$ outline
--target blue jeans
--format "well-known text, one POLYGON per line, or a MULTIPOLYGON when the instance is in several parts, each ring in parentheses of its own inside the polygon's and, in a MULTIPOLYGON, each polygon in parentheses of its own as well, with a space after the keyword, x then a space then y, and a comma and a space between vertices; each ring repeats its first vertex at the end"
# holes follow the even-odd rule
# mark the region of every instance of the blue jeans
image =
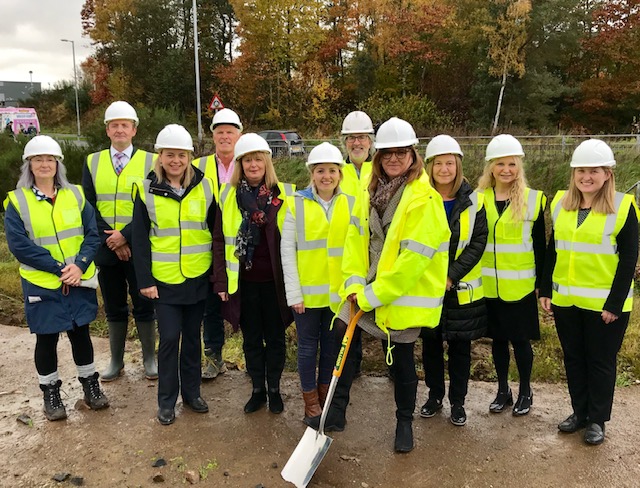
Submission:
POLYGON ((303 391, 308 392, 317 388, 317 384, 329 384, 334 364, 334 354, 333 333, 329 329, 334 314, 328 306, 323 308, 306 308, 304 314, 293 313, 297 329, 298 345, 298 370, 303 391), (320 354, 316 383, 316 361, 318 350, 320 344, 320 354))

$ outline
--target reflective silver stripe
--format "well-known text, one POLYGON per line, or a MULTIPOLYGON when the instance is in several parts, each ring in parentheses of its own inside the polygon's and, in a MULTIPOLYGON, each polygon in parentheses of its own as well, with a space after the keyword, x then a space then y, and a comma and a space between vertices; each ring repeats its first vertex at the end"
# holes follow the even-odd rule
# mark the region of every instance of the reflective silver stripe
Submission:
POLYGON ((433 257, 437 251, 435 248, 429 247, 414 240, 407 240, 409 239, 400 241, 400 249, 402 250, 407 249, 413 252, 420 254, 429 258, 433 257))
POLYGON ((236 236, 224 236, 224 241, 225 245, 230 245, 235 246, 236 242, 236 236))
MULTIPOLYGON (((96 152, 91 155, 90 160, 90 171, 94 186, 96 186, 96 181, 100 156, 101 152, 96 152)), ((100 199, 100 197, 105 198, 104 195, 97 194, 97 198, 100 199)))
POLYGON ((213 201, 213 189, 211 186, 211 181, 208 179, 203 179, 202 182, 203 190, 205 195, 205 199, 207 203, 206 208, 207 206, 207 210, 211 205, 213 201))
POLYGON ((103 201, 106 200, 110 200, 113 198, 113 194, 111 193, 96 193, 96 196, 97 200, 103 201))
POLYGON ((342 247, 338 248, 330 248, 332 247, 328 248, 328 256, 331 257, 339 257, 343 255, 344 250, 342 247))
POLYGON ((330 301, 334 303, 339 303, 341 300, 339 294, 335 293, 330 293, 330 301))
POLYGON ((347 288, 352 285, 355 284, 360 284, 364 286, 366 286, 366 280, 364 277, 356 276, 350 276, 345 282, 345 288, 347 288))
POLYGON ((299 251, 322 249, 327 248, 327 239, 306 240, 305 233, 305 220, 304 197, 299 196, 295 196, 296 219, 297 247, 299 251))
POLYGON ((469 239, 459 239, 457 247, 457 250, 462 250, 468 246, 474 230, 477 213, 478 199, 478 195, 475 191, 470 194, 471 205, 468 209, 464 209, 469 211, 469 233, 468 235, 469 239))
POLYGON ((119 215, 121 216, 102 216, 103 220, 112 227, 114 227, 115 223, 121 223, 126 225, 132 221, 132 217, 131 215, 127 216, 123 216, 119 215))
POLYGON ((208 227, 206 222, 205 221, 199 222, 201 221, 181 221, 180 226, 181 230, 206 230, 208 227))
POLYGON ((227 183, 228 184, 223 184, 223 190, 220 194, 220 204, 222 205, 225 201, 231 188, 231 185, 227 183))
POLYGON ((143 180, 143 185, 145 196, 144 200, 146 204, 148 214, 151 222, 158 222, 155 201, 154 196, 150 192, 150 187, 151 181, 147 179, 143 180))
POLYGON ((151 227, 150 234, 155 237, 180 237, 180 228, 168 228, 162 229, 155 227, 151 227))
MULTIPOLYGON (((570 286, 572 287, 567 287, 554 282, 553 285, 553 290, 561 295, 568 296, 576 296, 584 298, 602 299, 606 300, 609 296, 611 291, 610 288, 604 289, 578 287, 570 286)), ((633 295, 633 289, 630 288, 626 297, 630 299, 633 295)))
POLYGON ((295 192, 294 187, 292 184, 286 183, 282 183, 284 190, 286 196, 292 196, 295 192))
POLYGON ((16 197, 18 203, 20 214, 22 218, 25 229, 30 238, 34 240, 35 233, 33 227, 30 213, 26 197, 22 189, 17 189, 14 194, 16 197))
POLYGON ((178 263, 179 261, 179 254, 175 253, 164 253, 152 252, 152 261, 157 262, 165 262, 178 263))
POLYGON ((349 195, 345 194, 345 195, 347 198, 349 210, 349 213, 352 213, 355 202, 356 201, 354 196, 349 195))
POLYGON ((65 239, 84 235, 84 231, 82 226, 81 226, 79 227, 78 227, 67 229, 63 231, 58 232, 57 235, 58 239, 65 239))
POLYGON ((566 193, 564 194, 563 194, 559 201, 557 203, 552 215, 552 220, 554 224, 557 220, 559 213, 562 208, 562 203, 565 197, 566 197, 566 193))
POLYGON ((597 244, 577 242, 559 240, 555 240, 556 250, 571 251, 595 254, 608 255, 617 254, 617 245, 613 245, 609 243, 597 244))
POLYGON ((57 245, 58 244, 58 240, 56 236, 47 236, 49 237, 44 237, 32 239, 35 244, 39 246, 53 245, 57 245))
POLYGON ((302 285, 301 290, 304 295, 324 295, 330 293, 330 285, 328 284, 326 285, 303 286, 302 285))
MULTIPOLYGON (((443 297, 433 298, 434 297, 411 296, 402 296, 395 300, 391 305, 398 306, 416 307, 429 308, 436 308, 442 305, 443 301, 443 297)), ((365 292, 366 295, 366 289, 365 292)))
POLYGON ((372 288, 372 285, 367 285, 364 289, 364 294, 368 301, 370 305, 374 308, 376 308, 382 306, 383 304, 378 298, 375 294, 372 288))
POLYGON ((358 216, 352 215, 350 219, 350 224, 354 225, 357 228, 360 235, 364 235, 364 230, 360 223, 360 220, 358 216))
POLYGON ((115 194, 115 200, 126 201, 131 201, 131 193, 119 192, 115 194))
POLYGON ((153 164, 154 154, 155 153, 147 152, 145 158, 145 173, 143 177, 146 178, 146 177, 150 172, 153 168, 153 164))
POLYGON ((77 255, 75 255, 71 256, 65 257, 64 262, 65 260, 65 264, 69 265, 70 264, 74 264, 76 259, 77 255))
POLYGON ((448 253, 450 245, 450 241, 443 241, 439 246, 437 250, 437 252, 444 252, 448 253))
POLYGON ((28 265, 21 263, 20 264, 20 268, 26 271, 41 271, 37 269, 28 265))
POLYGON ((487 243, 485 251, 487 252, 510 253, 515 253, 528 252, 533 250, 533 246, 532 242, 525 242, 521 244, 501 244, 487 243))
POLYGON ((498 279, 502 279, 517 280, 523 279, 536 278, 535 269, 525 270, 520 271, 510 270, 497 270, 493 268, 487 268, 483 267, 481 272, 485 275, 490 276, 497 276, 498 279))
POLYGON ((111 227, 113 228, 115 225, 115 218, 113 217, 106 216, 102 216, 103 220, 111 227))
MULTIPOLYGON (((529 193, 527 203, 527 210, 525 218, 526 221, 533 221, 537 207, 536 209, 537 198, 539 191, 535 190, 530 190, 529 193)), ((530 231, 525 234, 523 232, 523 237, 525 236, 530 237, 530 231)))
POLYGON ((205 253, 211 250, 211 243, 207 244, 202 244, 196 245, 182 246, 181 251, 182 254, 196 254, 205 253))
POLYGON ((77 201, 79 209, 83 209, 83 198, 82 193, 81 193, 79 188, 75 185, 70 185, 70 186, 66 188, 69 189, 74 195, 77 201))
POLYGON ((603 237, 603 245, 605 242, 609 242, 609 238, 613 233, 615 229, 617 214, 625 194, 618 192, 616 192, 614 200, 614 205, 615 213, 607 215, 604 228, 603 237))
POLYGON ((228 260, 226 260, 226 268, 233 272, 234 272, 238 273, 240 269, 240 266, 238 262, 232 262, 228 260))

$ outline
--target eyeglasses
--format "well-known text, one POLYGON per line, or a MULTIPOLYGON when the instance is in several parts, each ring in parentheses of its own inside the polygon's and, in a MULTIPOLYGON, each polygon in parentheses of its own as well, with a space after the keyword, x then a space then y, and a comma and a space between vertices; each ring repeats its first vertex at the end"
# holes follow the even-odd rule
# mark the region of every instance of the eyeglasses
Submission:
POLYGON ((370 136, 362 134, 360 135, 350 135, 346 136, 346 141, 350 143, 356 142, 354 141, 363 142, 370 138, 368 137, 370 136))
POLYGON ((381 155, 381 159, 384 161, 390 161, 394 155, 395 155, 398 160, 404 159, 411 151, 410 149, 406 148, 400 148, 402 149, 384 151, 381 155))

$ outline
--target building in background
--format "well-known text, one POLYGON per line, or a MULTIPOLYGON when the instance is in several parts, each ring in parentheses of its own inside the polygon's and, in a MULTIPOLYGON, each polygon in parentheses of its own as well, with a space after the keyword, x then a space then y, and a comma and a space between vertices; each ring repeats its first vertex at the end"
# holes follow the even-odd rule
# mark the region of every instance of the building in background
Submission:
POLYGON ((18 107, 21 100, 27 100, 34 94, 41 91, 41 82, 24 82, 4 81, 0 81, 0 107, 18 107))

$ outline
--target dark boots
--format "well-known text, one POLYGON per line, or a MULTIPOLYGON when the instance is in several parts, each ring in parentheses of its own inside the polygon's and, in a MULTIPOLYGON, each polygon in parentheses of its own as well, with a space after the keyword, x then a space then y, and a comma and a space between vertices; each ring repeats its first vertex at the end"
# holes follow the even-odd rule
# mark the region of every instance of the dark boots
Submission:
POLYGON ((252 413, 260 409, 267 401, 267 395, 265 387, 259 388, 254 387, 249 401, 245 404, 244 409, 244 413, 252 413))
POLYGON ((415 407, 417 387, 417 381, 405 383, 400 383, 397 380, 394 384, 394 391, 397 409, 396 410, 397 423, 394 450, 399 453, 406 453, 411 451, 414 447, 412 424, 413 414, 415 407))
POLYGON ((117 379, 124 371, 124 354, 127 331, 127 322, 108 322, 110 351, 111 353, 111 360, 109 366, 102 374, 102 381, 107 382, 117 379))
POLYGON ((268 407, 270 412, 275 414, 279 414, 283 412, 284 408, 284 404, 281 396, 279 388, 268 388, 268 407))
POLYGON ((44 408, 43 410, 46 418, 51 421, 61 420, 67 418, 66 410, 60 396, 60 387, 62 383, 61 379, 48 385, 40 385, 40 389, 43 391, 44 401, 44 408))
POLYGON ((109 406, 109 401, 102 391, 98 381, 99 374, 96 371, 92 376, 85 378, 78 378, 82 386, 84 394, 84 402, 93 410, 98 410, 109 406))
POLYGON ((155 321, 150 321, 148 322, 136 322, 136 325, 141 346, 143 358, 143 364, 146 378, 150 380, 158 380, 158 373, 156 359, 156 326, 155 321))

